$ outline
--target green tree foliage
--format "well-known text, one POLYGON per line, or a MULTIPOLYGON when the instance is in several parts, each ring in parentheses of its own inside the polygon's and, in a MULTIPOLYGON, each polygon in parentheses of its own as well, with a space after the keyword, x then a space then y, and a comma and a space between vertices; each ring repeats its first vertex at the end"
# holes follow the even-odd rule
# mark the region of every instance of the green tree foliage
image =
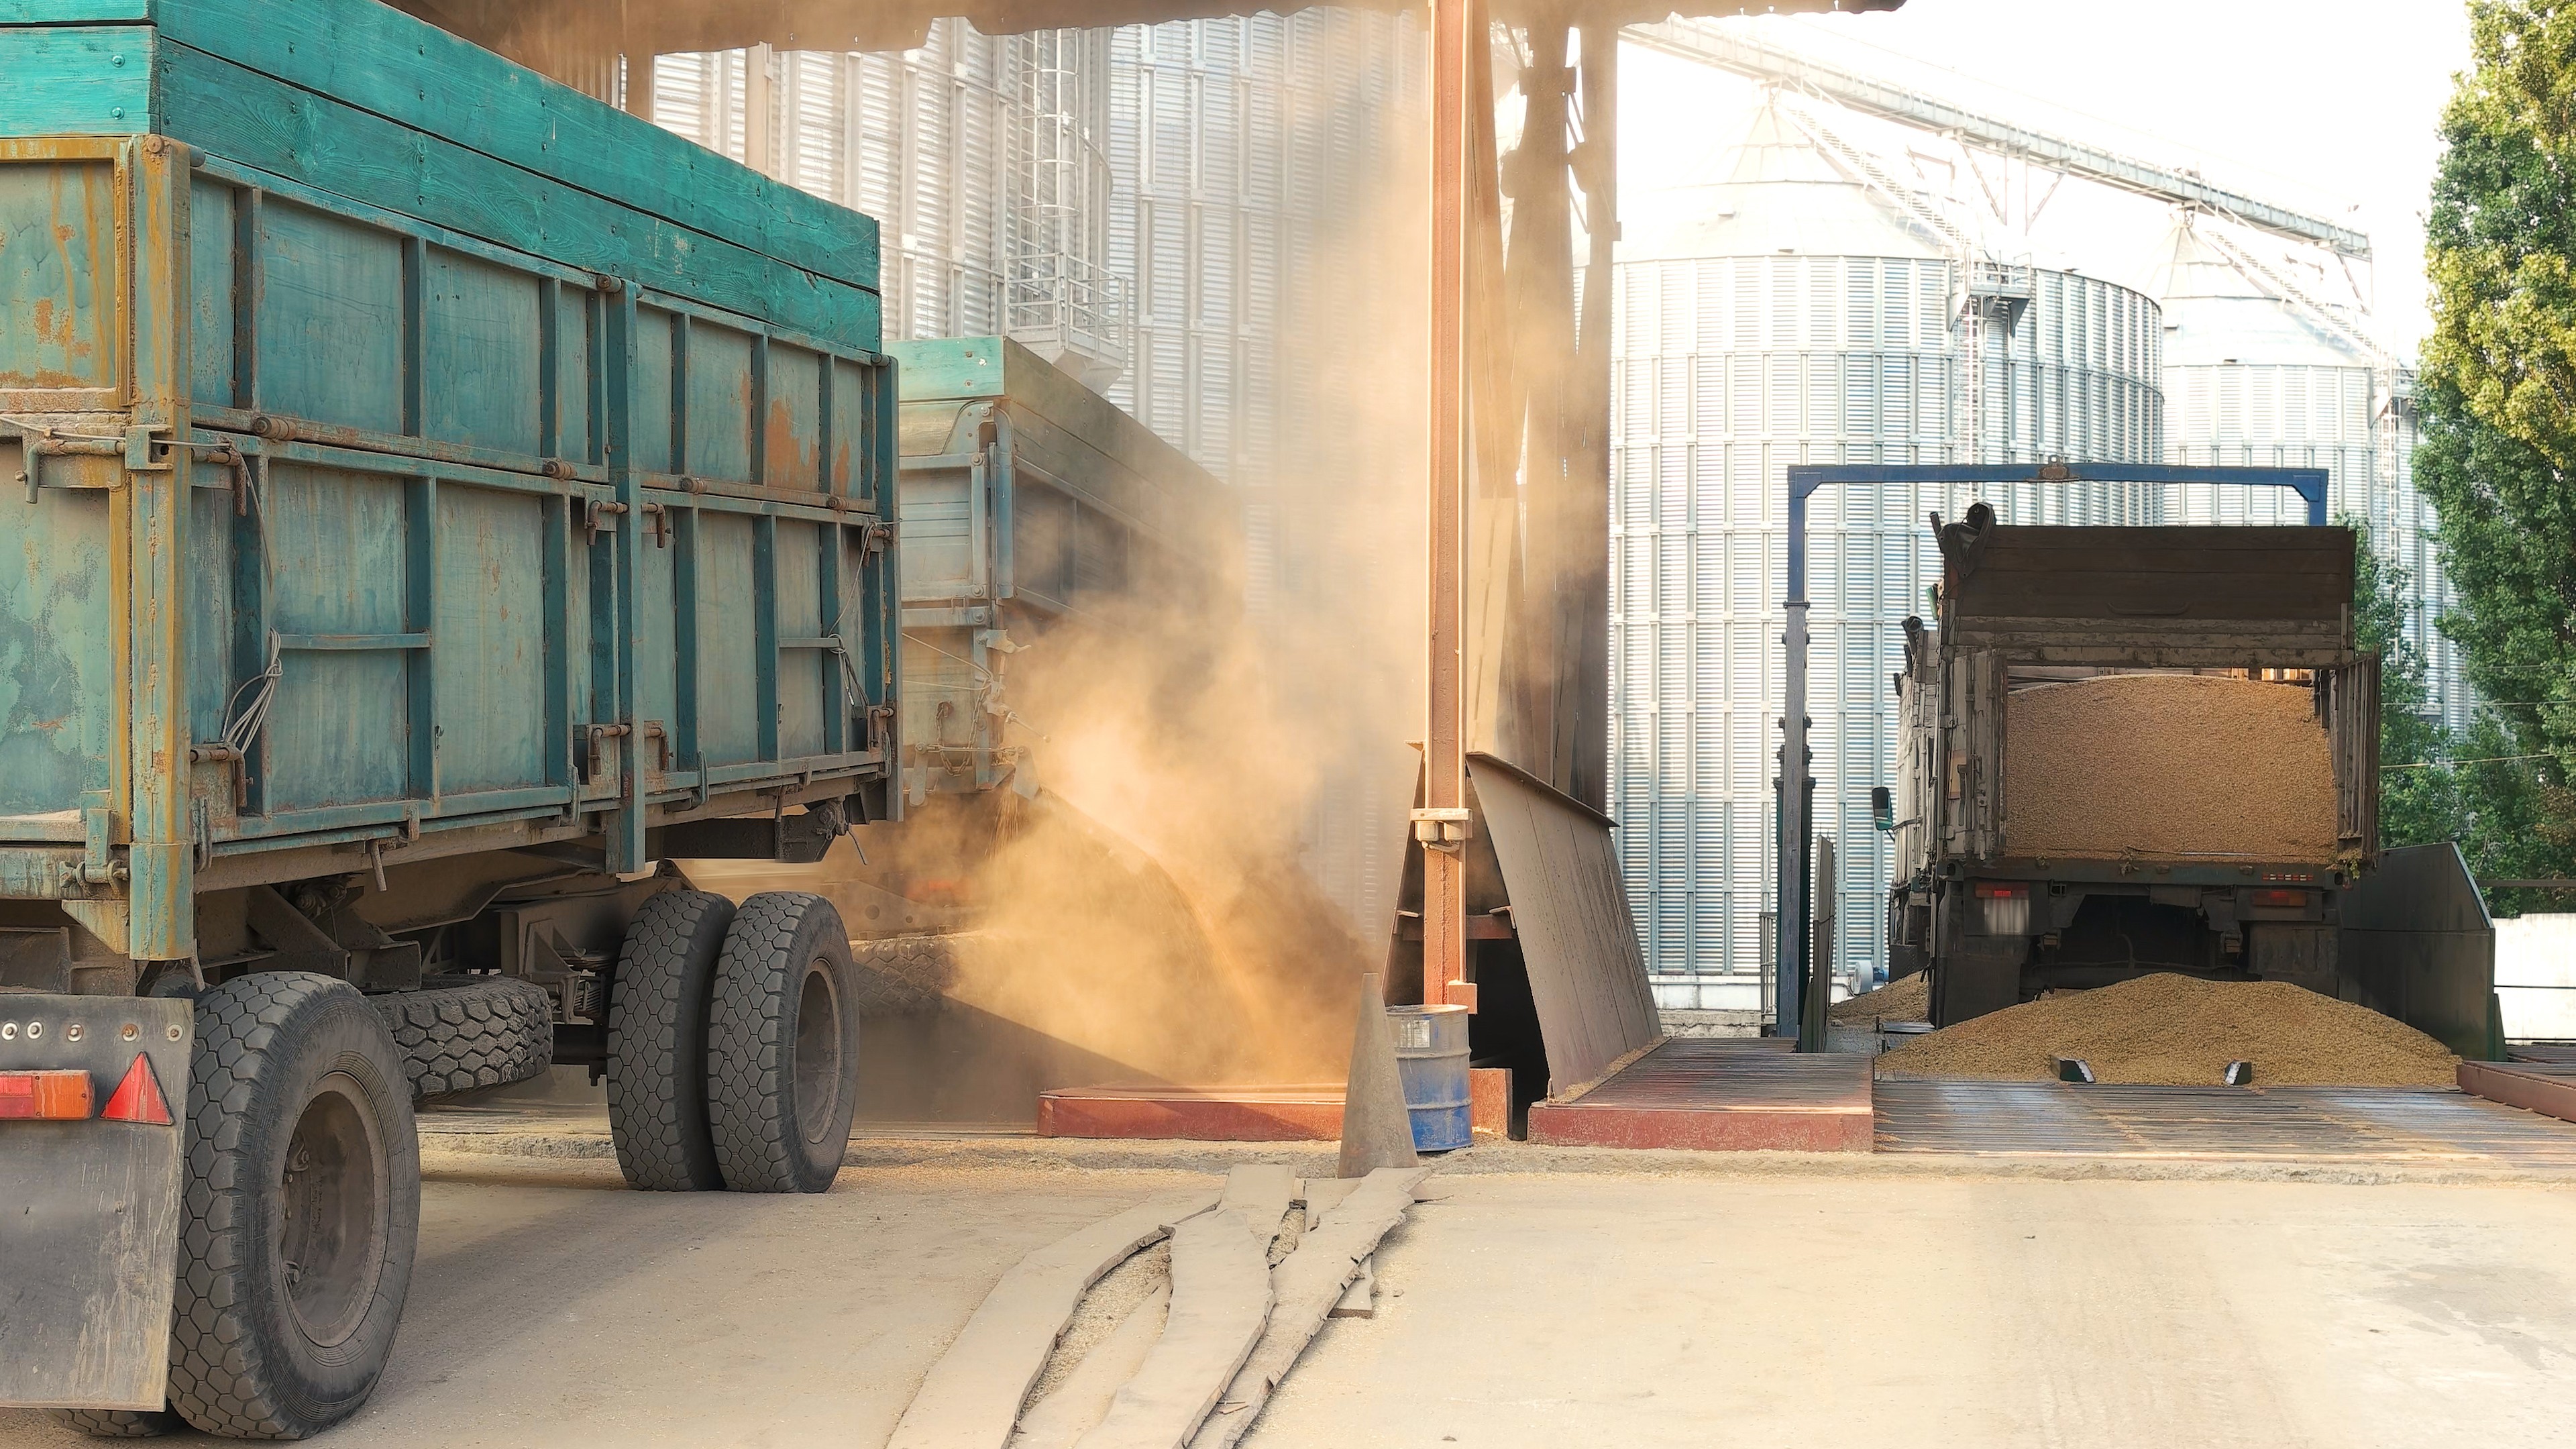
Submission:
POLYGON ((2376 549, 2366 521, 2346 515, 2337 522, 2356 533, 2354 609, 2356 648, 2381 655, 2381 759, 2383 768, 2380 823, 2383 846, 2425 843, 2458 838, 2462 823, 2456 776, 2444 762, 2453 756, 2449 735, 2430 715, 2423 659, 2406 637, 2408 572, 2376 549))
POLYGON ((2576 4, 2568 0, 2471 0, 2474 58, 2442 120, 2445 153, 2434 184, 2427 250, 2434 322, 2417 394, 2421 428, 2414 475, 2441 515, 2438 543, 2460 603, 2440 624, 2461 646, 2469 680, 2490 704, 2447 754, 2456 766, 2406 787, 2404 829, 2424 828, 2445 792, 2452 823, 2480 878, 2576 875, 2576 794, 2568 788, 2576 753, 2576 437, 2576 4))
POLYGON ((2568 204, 2576 181, 2576 7, 2561 0, 2471 0, 2474 68, 2463 77, 2442 121, 2447 150, 2436 181, 2427 240, 2434 329, 2425 346, 2425 371, 2440 376, 2469 415, 2530 445, 2561 468, 2576 465, 2576 211, 2568 204))

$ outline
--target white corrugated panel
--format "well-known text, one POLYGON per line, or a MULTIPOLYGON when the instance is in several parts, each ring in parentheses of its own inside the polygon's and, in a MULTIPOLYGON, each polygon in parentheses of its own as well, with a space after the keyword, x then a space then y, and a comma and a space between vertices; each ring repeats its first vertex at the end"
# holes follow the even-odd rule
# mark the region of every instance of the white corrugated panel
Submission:
MULTIPOLYGON (((1368 410, 1378 381, 1341 361, 1383 309, 1372 292, 1404 281, 1334 264, 1355 247, 1343 230, 1379 203, 1393 154, 1421 125, 1423 48, 1410 18, 1312 8, 1286 18, 1267 14, 1121 28, 1109 36, 1107 153, 1112 187, 1106 239, 1109 269, 1132 279, 1133 364, 1108 395, 1214 473, 1245 490, 1266 522, 1246 596, 1256 613, 1283 620, 1344 617, 1350 600, 1414 595, 1418 560, 1390 549, 1369 494, 1417 484, 1419 460, 1348 420, 1368 410)), ((1329 768, 1307 824, 1309 870, 1372 939, 1390 925, 1408 801, 1388 798, 1358 757, 1329 768)), ((1352 699, 1390 692, 1410 703, 1411 658, 1361 665, 1388 653, 1382 641, 1355 641, 1337 662, 1344 677, 1314 680, 1316 710, 1349 712, 1352 699)))
MULTIPOLYGON (((1953 394, 1964 374, 1948 324, 1954 267, 1942 257, 1772 255, 1623 260, 1614 305, 1611 808, 1650 969, 1665 978, 1749 977, 1761 969, 1777 864, 1771 859, 1786 557, 1785 467, 1792 462, 1954 462, 1953 394)), ((1922 612, 1939 564, 1925 514, 1961 515, 1973 493, 1908 485, 1843 488, 1816 494, 1809 507, 1810 705, 1818 829, 1834 836, 1841 866, 1835 970, 1847 976, 1881 970, 1890 850, 1868 821, 1870 788, 1891 783, 1896 745, 1892 677, 1902 664, 1901 619, 1922 612)), ((1983 423, 1987 461, 2160 460, 2159 325, 2153 301, 2095 278, 2041 272, 2031 307, 2014 333, 1989 332, 1983 423)), ((2152 502, 2140 489, 2013 487, 1988 496, 2005 522, 2146 522, 2152 502)))

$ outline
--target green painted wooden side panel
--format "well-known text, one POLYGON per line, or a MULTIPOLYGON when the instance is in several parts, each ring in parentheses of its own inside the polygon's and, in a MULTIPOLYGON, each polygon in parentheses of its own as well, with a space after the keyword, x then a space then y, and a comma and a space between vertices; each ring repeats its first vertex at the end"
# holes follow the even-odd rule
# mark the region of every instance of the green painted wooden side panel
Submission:
POLYGON ((116 175, 110 162, 65 162, 0 167, 0 388, 111 387, 120 377, 124 323, 115 306, 116 175))
MULTIPOLYGON (((0 815, 44 814, 80 808, 83 791, 107 789, 115 693, 111 656, 98 645, 110 636, 112 591, 109 561, 109 493, 102 489, 45 488, 32 506, 21 489, 0 490, 0 537, 7 540, 5 567, 0 565, 0 815)), ((114 471, 106 459, 49 459, 67 475, 102 481, 114 471)))
POLYGON ((542 784, 546 779, 545 640, 543 499, 449 484, 439 488, 434 635, 430 656, 440 733, 436 743, 439 791, 444 794, 542 784))
POLYGON ((235 405, 233 264, 238 195, 233 189, 199 177, 191 186, 189 209, 190 232, 189 325, 190 344, 189 393, 194 403, 222 407, 235 405))
POLYGON ((881 310, 875 292, 828 278, 492 158, 341 102, 293 87, 189 47, 166 43, 159 64, 162 130, 214 155, 332 193, 571 266, 641 281, 654 288, 871 351, 881 342, 881 310))
POLYGON ((272 199, 262 207, 257 245, 259 366, 258 405, 261 409, 317 422, 394 433, 406 432, 405 395, 406 267, 401 237, 319 211, 272 199))
POLYGON ((150 16, 151 0, 0 0, 0 26, 90 24, 113 20, 143 21, 150 16))
MULTIPOLYGON (((527 170, 839 281, 874 290, 880 271, 876 222, 799 191, 372 0, 158 0, 152 18, 170 39, 527 170)), ((129 7, 132 0, 106 0, 108 10, 129 7)))
POLYGON ((186 698, 191 740, 212 742, 222 737, 231 685, 230 654, 233 621, 234 517, 230 492, 200 487, 193 491, 186 535, 187 619, 186 698))
POLYGON ((6 113, 9 130, 18 134, 81 135, 122 134, 150 129, 155 33, 139 26, 47 29, 0 28, 0 113, 6 113))
POLYGON ((689 328, 685 390, 688 423, 685 454, 679 472, 716 478, 747 481, 754 478, 751 443, 753 341, 749 332, 698 322, 689 328))
POLYGON ((701 513, 698 526, 697 598, 705 603, 695 615, 700 701, 698 749, 705 763, 721 765, 745 762, 758 757, 758 686, 752 602, 755 595, 752 520, 737 514, 701 513))
MULTIPOLYGON (((407 615, 406 488, 417 485, 379 475, 301 465, 272 467, 263 511, 272 557, 285 563, 269 579, 271 626, 282 633, 328 635, 400 634, 416 627, 407 615)), ((401 799, 408 793, 409 724, 406 657, 393 651, 288 653, 268 732, 268 803, 272 811, 401 799)))
POLYGON ((422 434, 435 440, 522 454, 544 452, 540 411, 544 297, 540 279, 526 273, 440 248, 428 248, 424 264, 421 382, 423 398, 422 434))
MULTIPOLYGON (((775 557, 777 632, 780 639, 813 639, 830 631, 821 618, 823 567, 820 546, 829 535, 813 524, 782 520, 775 525, 775 557)), ((837 673, 836 657, 820 650, 790 649, 781 651, 778 672, 778 749, 788 756, 819 753, 824 749, 827 667, 837 673)))

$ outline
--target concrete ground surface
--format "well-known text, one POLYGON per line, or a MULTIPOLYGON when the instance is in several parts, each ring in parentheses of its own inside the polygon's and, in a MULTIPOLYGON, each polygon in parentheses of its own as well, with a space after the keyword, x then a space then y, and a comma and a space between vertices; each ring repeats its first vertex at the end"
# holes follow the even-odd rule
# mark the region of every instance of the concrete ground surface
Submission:
MULTIPOLYGON (((1639 1175, 1448 1173, 1379 1252, 1379 1316, 1330 1323, 1253 1430, 1249 1448, 1770 1444, 2044 1446, 2566 1444, 2576 1416, 2576 1190, 2565 1186, 2006 1179, 1986 1176, 1639 1175)), ((433 1152, 413 1294, 393 1365, 371 1405, 323 1444, 386 1446, 882 1445, 924 1372, 999 1275, 1027 1251, 1123 1207, 1213 1179, 1176 1172, 919 1163, 852 1167, 819 1199, 626 1193, 611 1163, 433 1152)), ((0 1411, 0 1445, 89 1443, 29 1413, 0 1411)))

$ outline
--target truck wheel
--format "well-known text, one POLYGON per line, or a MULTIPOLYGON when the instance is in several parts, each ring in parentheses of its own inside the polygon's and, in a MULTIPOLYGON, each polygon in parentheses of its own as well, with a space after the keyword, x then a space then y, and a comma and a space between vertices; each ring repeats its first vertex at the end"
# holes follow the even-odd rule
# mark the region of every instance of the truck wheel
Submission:
POLYGON ((514 976, 430 976, 421 990, 373 996, 368 998, 392 1035, 416 1105, 447 1095, 527 1081, 549 1069, 553 1050, 552 999, 543 987, 514 976))
POLYGON ((726 1185, 735 1191, 820 1193, 828 1189, 843 1162, 855 1108, 859 1037, 856 981, 849 944, 836 910, 822 896, 767 891, 744 901, 725 939, 710 1016, 707 1094, 716 1153, 726 1185))
POLYGON ((48 1416, 59 1425, 99 1438, 134 1438, 157 1437, 188 1426, 174 1410, 166 1408, 161 1410, 48 1409, 48 1416))
POLYGON ((416 1249, 421 1177, 409 1087, 393 1042, 368 1002, 345 982, 312 973, 280 972, 243 976, 205 993, 196 1004, 188 1144, 171 1346, 170 1402, 198 1429, 230 1437, 302 1438, 341 1422, 367 1401, 391 1353, 416 1249))
POLYGON ((610 995, 606 1081, 612 1139, 621 1170, 632 1188, 650 1191, 710 1191, 724 1187, 708 1126, 706 1067, 709 1003, 719 956, 735 911, 726 898, 706 892, 673 889, 651 897, 629 925, 610 995))
POLYGON ((961 934, 917 934, 851 942, 858 993, 854 1001, 862 1019, 924 1012, 936 1009, 958 978, 959 943, 966 938, 961 934))

